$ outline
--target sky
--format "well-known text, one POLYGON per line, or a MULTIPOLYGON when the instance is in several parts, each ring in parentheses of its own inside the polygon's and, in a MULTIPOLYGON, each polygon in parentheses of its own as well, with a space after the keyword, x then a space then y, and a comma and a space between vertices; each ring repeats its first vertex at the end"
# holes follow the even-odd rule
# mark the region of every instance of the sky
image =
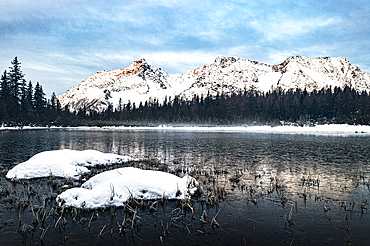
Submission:
POLYGON ((270 64, 279 64, 289 57, 297 55, 312 57, 344 57, 365 71, 370 73, 370 7, 369 0, 318 0, 304 1, 270 0, 198 1, 158 0, 136 1, 66 0, 1 0, 0 5, 0 72, 8 71, 12 60, 17 56, 27 81, 31 80, 34 85, 38 82, 42 85, 48 98, 54 91, 58 96, 97 71, 117 69, 127 67, 135 60, 145 58, 150 65, 160 67, 169 73, 184 73, 207 64, 213 63, 216 57, 222 55, 226 57, 235 56, 270 64))

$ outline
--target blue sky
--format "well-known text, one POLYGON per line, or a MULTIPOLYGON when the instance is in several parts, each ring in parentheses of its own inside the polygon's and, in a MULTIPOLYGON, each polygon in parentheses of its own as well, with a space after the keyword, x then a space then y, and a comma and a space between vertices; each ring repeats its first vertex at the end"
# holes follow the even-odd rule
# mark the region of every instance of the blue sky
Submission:
POLYGON ((48 98, 53 91, 59 95, 97 71, 128 67, 133 60, 144 58, 153 66, 159 66, 169 73, 184 73, 203 65, 212 63, 217 56, 236 56, 271 64, 281 63, 289 56, 299 55, 311 57, 342 56, 365 71, 370 72, 370 5, 368 0, 290 1, 271 0, 199 1, 155 0, 144 1, 56 0, 1 0, 0 5, 0 68, 1 72, 8 68, 14 57, 18 57, 27 80, 38 81, 42 84, 48 98))

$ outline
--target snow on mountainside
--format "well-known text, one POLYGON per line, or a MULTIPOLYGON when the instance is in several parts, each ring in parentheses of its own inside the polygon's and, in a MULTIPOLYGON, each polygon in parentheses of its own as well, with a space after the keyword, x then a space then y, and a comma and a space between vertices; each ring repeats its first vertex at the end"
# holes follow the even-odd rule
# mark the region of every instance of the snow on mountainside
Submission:
POLYGON ((88 111, 103 112, 111 105, 116 109, 120 104, 135 103, 136 106, 146 101, 156 99, 161 103, 166 99, 170 100, 177 96, 189 99, 195 94, 200 95, 223 93, 227 94, 236 93, 241 90, 248 89, 253 89, 265 92, 279 88, 284 90, 301 88, 310 91, 317 90, 331 86, 333 88, 337 86, 342 88, 349 86, 359 91, 370 91, 370 74, 363 71, 342 57, 334 58, 329 57, 321 58, 312 58, 297 56, 287 58, 283 63, 276 65, 270 65, 242 58, 234 57, 226 58, 220 55, 211 65, 207 65, 184 74, 169 74, 158 67, 152 67, 143 59, 134 61, 128 68, 118 69, 109 71, 105 70, 96 73, 83 80, 81 84, 70 89, 58 97, 62 107, 66 107, 73 112, 78 111, 84 108, 88 111))

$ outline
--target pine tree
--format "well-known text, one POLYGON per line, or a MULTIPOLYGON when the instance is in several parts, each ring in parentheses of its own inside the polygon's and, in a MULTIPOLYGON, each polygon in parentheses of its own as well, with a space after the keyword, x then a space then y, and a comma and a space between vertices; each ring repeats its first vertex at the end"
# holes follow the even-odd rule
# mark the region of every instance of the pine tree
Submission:
POLYGON ((27 112, 32 112, 34 108, 33 93, 33 86, 31 80, 30 80, 28 84, 26 93, 25 108, 27 112))
POLYGON ((7 100, 8 100, 10 93, 9 84, 9 80, 8 75, 6 70, 5 70, 1 77, 0 84, 0 124, 7 120, 9 116, 7 100))
POLYGON ((39 114, 42 112, 46 105, 45 92, 44 94, 43 89, 41 85, 40 85, 38 81, 37 83, 34 90, 34 105, 35 111, 39 114))
POLYGON ((117 112, 121 113, 123 111, 123 107, 122 98, 119 98, 119 101, 118 106, 116 110, 117 112))
POLYGON ((55 92, 52 92, 51 98, 50 101, 51 101, 50 103, 52 110, 55 110, 56 108, 57 100, 55 92))
POLYGON ((0 88, 1 86, 0 95, 0 99, 4 101, 8 100, 10 95, 10 90, 9 79, 7 71, 5 70, 3 74, 2 73, 1 77, 0 88))
POLYGON ((61 105, 59 100, 58 99, 57 97, 55 101, 56 101, 56 109, 58 113, 61 111, 61 105))
POLYGON ((18 103, 20 98, 19 99, 20 91, 21 83, 22 83, 24 75, 21 70, 21 64, 18 60, 16 56, 12 62, 11 61, 12 66, 8 68, 10 68, 9 76, 10 82, 10 90, 12 98, 18 103))
MULTIPOLYGON (((26 104, 27 90, 27 86, 25 78, 24 80, 23 78, 20 84, 20 94, 19 98, 22 111, 26 111, 26 104)), ((21 113, 26 113, 24 112, 23 112, 21 113)))

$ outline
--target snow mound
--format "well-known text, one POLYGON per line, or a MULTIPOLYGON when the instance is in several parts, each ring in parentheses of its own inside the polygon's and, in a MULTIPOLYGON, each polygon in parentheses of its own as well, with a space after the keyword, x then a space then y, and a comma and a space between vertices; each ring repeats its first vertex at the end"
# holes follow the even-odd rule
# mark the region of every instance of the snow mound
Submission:
POLYGON ((77 177, 80 175, 89 171, 87 167, 99 165, 107 165, 137 160, 130 157, 108 153, 104 153, 94 150, 87 150, 81 151, 65 149, 62 150, 46 151, 35 155, 27 161, 19 164, 8 171, 6 177, 9 179, 15 178, 22 179, 27 179, 43 177, 47 177, 51 174, 58 177, 77 177))
POLYGON ((198 182, 190 176, 186 175, 182 178, 176 176, 172 174, 159 171, 146 170, 130 167, 125 167, 103 172, 93 177, 84 183, 81 188, 72 188, 65 191, 58 196, 57 200, 59 200, 60 205, 65 202, 65 206, 70 206, 82 208, 82 207, 90 209, 109 206, 122 206, 124 202, 132 196, 132 198, 149 200, 154 199, 160 199, 164 197, 168 199, 182 199, 191 195, 197 190, 198 182))

